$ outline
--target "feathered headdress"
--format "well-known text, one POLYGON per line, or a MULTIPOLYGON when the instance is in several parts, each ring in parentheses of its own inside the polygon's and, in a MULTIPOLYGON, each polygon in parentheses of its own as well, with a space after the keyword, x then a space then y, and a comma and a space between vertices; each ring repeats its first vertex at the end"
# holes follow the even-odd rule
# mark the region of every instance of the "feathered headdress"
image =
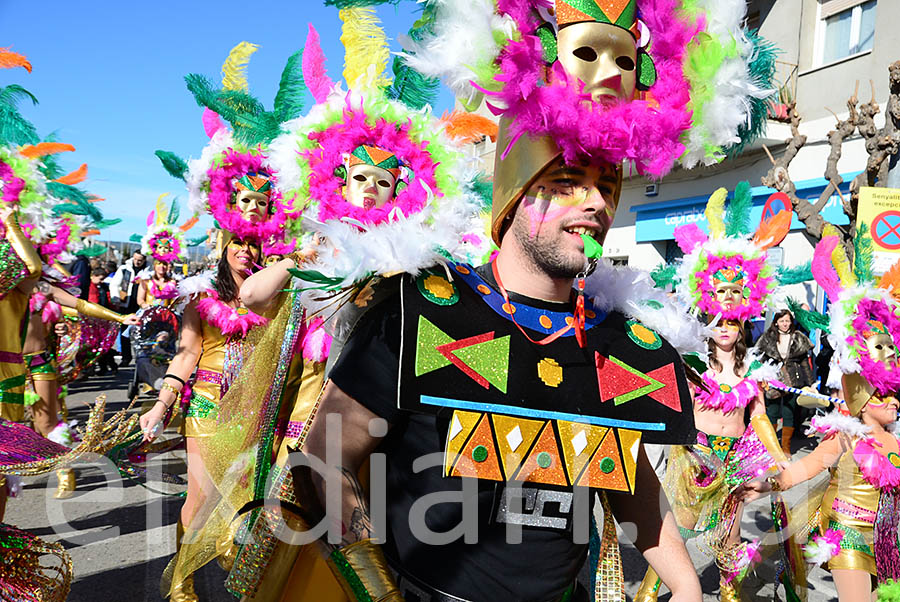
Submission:
POLYGON ((755 231, 751 231, 750 216, 753 196, 748 182, 740 182, 726 213, 725 206, 728 190, 720 188, 709 197, 705 213, 709 230, 708 236, 696 223, 675 228, 675 240, 685 255, 677 269, 678 284, 675 291, 689 305, 710 316, 720 315, 725 319, 745 320, 762 315, 777 284, 774 271, 767 262, 766 251, 782 241, 790 229, 791 212, 783 211, 762 222, 755 231))
MULTIPOLYGON (((500 152, 507 153, 521 135, 553 137, 567 162, 585 154, 616 163, 633 160, 639 172, 656 178, 664 176, 679 158, 685 166, 716 163, 734 146, 748 143, 765 125, 765 98, 771 95, 775 61, 772 47, 742 27, 746 10, 745 0, 512 0, 437 0, 425 3, 419 36, 404 39, 406 63, 426 76, 442 78, 466 108, 475 109, 484 96, 492 113, 510 120, 512 145, 500 152), (637 92, 633 98, 620 97, 618 101, 591 100, 584 82, 564 68, 559 32, 584 22, 614 25, 630 34, 635 53, 620 64, 623 79, 636 81, 637 92)), ((346 0, 328 0, 339 6, 351 3, 346 0)), ((597 56, 579 57, 589 62, 597 56)))
MULTIPOLYGON (((895 300, 889 287, 892 280, 891 272, 886 273, 881 283, 876 281, 872 268, 872 243, 866 224, 858 224, 854 247, 854 263, 850 263, 836 230, 831 224, 826 224, 822 238, 816 246, 812 263, 812 270, 816 281, 826 292, 830 301, 827 316, 818 313, 794 308, 799 323, 823 329, 828 335, 828 340, 834 350, 827 386, 841 389, 841 374, 860 374, 874 391, 881 395, 896 394, 900 389, 900 371, 895 362, 890 367, 871 357, 866 340, 874 334, 890 335, 894 345, 900 341, 900 304, 895 300)), ((851 414, 856 412, 859 408, 851 407, 851 414)))
POLYGON ((258 46, 242 41, 232 49, 222 67, 222 83, 219 89, 206 77, 196 74, 186 76, 187 85, 198 104, 204 108, 202 124, 210 140, 197 160, 185 161, 169 151, 156 151, 167 172, 187 182, 189 193, 189 207, 194 213, 210 212, 221 229, 240 238, 265 243, 281 240, 288 215, 282 197, 277 172, 267 158, 266 146, 279 132, 282 123, 302 113, 305 88, 300 71, 301 51, 292 55, 284 69, 272 111, 267 111, 259 100, 250 95, 246 75, 247 62, 258 46), (237 200, 246 193, 252 193, 266 209, 250 213, 241 211, 237 200))
POLYGON ((177 261, 185 261, 187 257, 187 247, 189 243, 185 240, 184 233, 192 227, 198 220, 196 216, 192 216, 180 226, 176 226, 180 212, 176 198, 173 198, 171 203, 167 208, 164 200, 168 193, 164 193, 158 197, 155 208, 148 216, 147 221, 148 231, 140 240, 143 254, 150 255, 157 261, 171 263, 177 261))

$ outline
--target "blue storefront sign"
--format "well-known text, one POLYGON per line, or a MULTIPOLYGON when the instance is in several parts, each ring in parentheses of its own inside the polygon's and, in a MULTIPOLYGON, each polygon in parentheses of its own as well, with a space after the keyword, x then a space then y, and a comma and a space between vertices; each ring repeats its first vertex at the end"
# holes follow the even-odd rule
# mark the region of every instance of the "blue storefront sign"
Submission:
MULTIPOLYGON (((699 196, 632 206, 629 210, 636 213, 636 242, 644 242, 673 240, 675 227, 694 223, 707 232, 706 220, 704 212, 708 195, 699 196)), ((835 193, 831 197, 821 213, 825 220, 836 225, 847 225, 849 221, 842 208, 840 195, 835 193)), ((828 183, 824 178, 796 182, 797 197, 816 202, 828 183)), ((755 227, 760 221, 766 201, 776 190, 763 186, 752 187, 753 207, 751 211, 751 224, 755 227)), ((850 183, 858 173, 841 174, 844 181, 840 188, 842 194, 848 195, 850 183)), ((794 214, 791 225, 791 230, 804 229, 803 225, 794 214)))

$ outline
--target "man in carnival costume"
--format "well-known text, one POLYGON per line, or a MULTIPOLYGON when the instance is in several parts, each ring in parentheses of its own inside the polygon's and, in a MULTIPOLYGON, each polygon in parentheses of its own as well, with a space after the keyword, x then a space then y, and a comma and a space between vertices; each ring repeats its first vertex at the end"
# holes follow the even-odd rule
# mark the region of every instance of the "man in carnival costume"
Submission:
POLYGON ((656 2, 643 3, 651 28, 642 35, 635 2, 558 2, 554 10, 524 2, 497 13, 492 3, 445 3, 426 7, 409 63, 427 75, 445 76, 452 85, 473 79, 470 68, 500 75, 475 80, 501 121, 494 175, 492 237, 500 248, 496 262, 476 268, 460 263, 380 282, 374 293, 385 298, 360 318, 334 363, 303 451, 325 462, 324 475, 299 480, 298 486, 312 485, 323 507, 308 509, 307 519, 321 517, 335 486, 341 486, 342 515, 328 514, 327 525, 340 525, 341 536, 329 538, 329 563, 351 599, 427 599, 472 600, 508 596, 525 600, 587 599, 574 580, 586 556, 590 491, 599 491, 605 524, 591 559, 596 599, 624 598, 613 516, 637 524, 637 544, 679 599, 700 600, 700 588, 670 512, 658 512, 659 486, 639 442, 685 443, 695 438, 687 386, 679 355, 656 331, 696 347, 701 330, 683 322, 638 277, 595 261, 615 213, 622 179, 619 161, 631 157, 644 172, 661 176, 684 150, 677 138, 691 125, 680 65, 693 25, 656 2), (371 480, 386 521, 371 515, 358 472, 371 453, 387 471, 387 492, 381 474, 371 480), (451 43, 460 48, 493 49, 494 56, 444 57, 451 43), (657 68, 646 51, 651 35, 660 37, 657 68), (654 100, 631 100, 638 85, 653 92, 654 100))

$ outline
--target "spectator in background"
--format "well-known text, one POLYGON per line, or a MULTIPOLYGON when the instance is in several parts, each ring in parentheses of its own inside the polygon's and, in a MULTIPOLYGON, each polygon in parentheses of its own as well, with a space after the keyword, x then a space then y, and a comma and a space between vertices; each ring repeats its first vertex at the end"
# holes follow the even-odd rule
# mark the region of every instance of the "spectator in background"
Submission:
POLYGON ((89 259, 83 255, 78 255, 73 263, 69 267, 70 272, 77 280, 77 285, 79 288, 78 298, 85 300, 89 299, 87 297, 91 281, 91 268, 89 259))
MULTIPOLYGON (((106 268, 98 266, 93 268, 91 273, 87 299, 89 302, 96 303, 106 308, 112 308, 108 285, 104 281, 107 275, 106 268)), ((110 370, 116 372, 118 368, 114 360, 114 350, 110 349, 100 357, 97 364, 99 368, 99 374, 104 375, 110 370)))
MULTIPOLYGON (((137 276, 146 266, 146 257, 139 251, 135 251, 130 259, 117 269, 110 283, 110 291, 111 297, 118 306, 118 311, 127 315, 138 311, 137 295, 139 287, 137 285, 137 276)), ((129 365, 132 360, 132 352, 130 338, 126 335, 128 327, 123 326, 120 340, 122 353, 120 368, 129 365)))
MULTIPOLYGON (((759 340, 756 347, 765 357, 779 366, 782 381, 791 387, 800 388, 812 384, 813 374, 809 355, 812 345, 810 341, 803 333, 796 329, 792 314, 787 310, 780 310, 775 315, 772 323, 759 340)), ((799 424, 800 411, 796 401, 797 394, 780 391, 770 387, 765 394, 767 415, 776 429, 779 416, 782 420, 781 445, 786 454, 791 455, 791 440, 795 429, 799 424)))

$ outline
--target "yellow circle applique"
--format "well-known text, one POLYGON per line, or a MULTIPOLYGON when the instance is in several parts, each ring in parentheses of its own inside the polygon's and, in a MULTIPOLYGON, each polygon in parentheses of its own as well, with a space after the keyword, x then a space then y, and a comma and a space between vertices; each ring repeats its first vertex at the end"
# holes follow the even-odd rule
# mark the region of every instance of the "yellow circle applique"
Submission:
POLYGON ((545 315, 541 315, 539 319, 540 324, 543 328, 548 329, 552 327, 552 321, 549 317, 545 315))

